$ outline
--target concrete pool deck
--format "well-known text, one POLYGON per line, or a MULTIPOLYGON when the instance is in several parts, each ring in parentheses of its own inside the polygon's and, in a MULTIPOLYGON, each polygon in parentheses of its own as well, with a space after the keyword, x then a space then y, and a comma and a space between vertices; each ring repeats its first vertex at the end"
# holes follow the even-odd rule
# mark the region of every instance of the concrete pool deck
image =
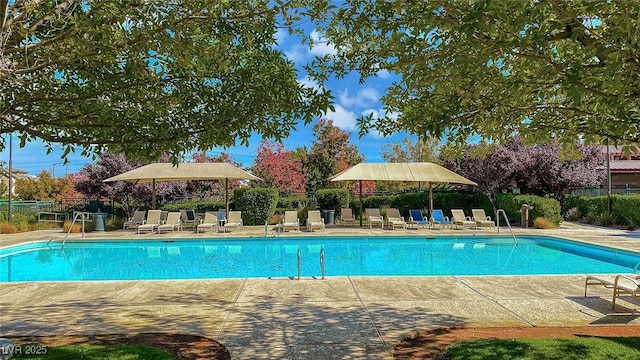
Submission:
MULTIPOLYGON (((0 295, 0 337, 27 335, 94 334, 152 332, 196 334, 217 340, 225 345, 234 359, 343 359, 347 358, 392 359, 393 344, 419 330, 455 326, 477 327, 518 326, 574 326, 608 324, 624 326, 640 325, 640 299, 623 296, 618 299, 615 310, 611 310, 611 290, 597 287, 590 287, 588 297, 584 297, 584 275, 564 276, 485 276, 399 277, 328 277, 324 280, 304 277, 300 280, 240 279, 171 281, 129 281, 18 283, 2 283, 0 295)), ((516 235, 550 235, 640 252, 640 233, 564 222, 559 230, 514 229, 516 235)), ((496 234, 496 230, 388 230, 335 226, 327 229, 326 235, 447 235, 496 234)), ((26 242, 65 238, 60 231, 43 230, 27 233, 0 236, 0 247, 26 242)), ((245 227, 242 232, 193 234, 190 230, 162 236, 176 238, 216 238, 240 236, 264 237, 264 227, 245 227)), ((124 231, 88 233, 84 240, 117 239, 149 239, 156 236, 124 231)), ((279 236, 317 236, 323 234, 291 231, 279 236)), ((80 240, 80 234, 71 234, 69 241, 80 240)), ((501 228, 501 235, 509 235, 508 230, 501 228)))

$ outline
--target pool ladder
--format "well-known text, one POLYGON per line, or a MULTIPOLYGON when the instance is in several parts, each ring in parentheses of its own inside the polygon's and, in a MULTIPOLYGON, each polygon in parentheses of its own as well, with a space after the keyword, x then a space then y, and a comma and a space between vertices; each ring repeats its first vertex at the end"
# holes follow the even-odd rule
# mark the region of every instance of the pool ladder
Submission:
MULTIPOLYGON (((324 254, 324 251, 323 246, 320 251, 319 258, 320 265, 321 271, 321 279, 324 280, 325 278, 324 254)), ((297 280, 301 280, 301 252, 300 248, 298 248, 297 253, 297 280)))
MULTIPOLYGON (((80 218, 82 219, 82 239, 84 239, 85 231, 85 214, 80 212, 79 212, 75 214, 72 222, 62 242, 62 246, 64 249, 64 246, 72 229, 73 229, 73 225, 75 224, 77 219, 80 218)), ((54 239, 50 239, 47 243, 48 246, 51 241, 54 239)))
POLYGON ((498 209, 496 213, 496 224, 498 232, 499 235, 500 231, 500 215, 502 212, 503 217, 512 236, 515 244, 518 244, 517 240, 504 210, 505 209, 498 209))

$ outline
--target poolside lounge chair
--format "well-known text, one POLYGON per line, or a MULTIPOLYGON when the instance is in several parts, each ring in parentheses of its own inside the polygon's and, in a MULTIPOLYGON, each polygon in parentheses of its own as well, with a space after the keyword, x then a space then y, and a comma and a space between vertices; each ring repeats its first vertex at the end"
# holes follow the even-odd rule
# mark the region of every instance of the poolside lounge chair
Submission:
POLYGON ((123 229, 126 229, 130 227, 143 224, 145 220, 146 211, 142 210, 138 210, 136 211, 135 211, 133 216, 123 223, 123 229))
POLYGON ((228 217, 226 222, 223 227, 224 232, 226 232, 227 228, 235 228, 240 231, 242 230, 243 222, 242 223, 241 211, 229 211, 228 217))
POLYGON ((199 233, 202 228, 203 233, 205 231, 204 230, 208 228, 212 230, 213 231, 214 227, 217 231, 218 227, 218 223, 219 213, 215 212, 206 212, 202 223, 198 224, 196 228, 196 232, 199 233))
POLYGON ((485 213, 484 209, 472 209, 472 220, 476 222, 476 227, 495 227, 495 222, 491 220, 491 217, 487 216, 485 213))
POLYGON ((194 210, 193 210, 187 209, 189 210, 180 210, 181 214, 181 220, 183 224, 183 226, 187 226, 188 225, 191 227, 195 227, 199 222, 199 220, 194 210))
POLYGON ((181 226, 181 213, 179 212, 168 212, 166 219, 163 224, 162 224, 157 227, 158 234, 159 232, 172 230, 170 231, 180 230, 181 226))
POLYGON ((297 231, 299 231, 299 220, 297 214, 298 214, 296 210, 292 210, 288 211, 285 211, 284 217, 280 222, 278 225, 280 231, 286 231, 287 228, 292 228, 296 230, 297 231))
POLYGON ((146 219, 145 223, 138 226, 137 233, 139 234, 143 231, 149 231, 153 233, 157 228, 160 224, 161 210, 148 210, 146 219))
POLYGON ((160 224, 164 224, 166 222, 168 215, 169 211, 161 211, 160 220, 160 224))
POLYGON ((601 276, 587 275, 585 282, 585 298, 587 295, 587 287, 593 285, 601 285, 609 289, 613 289, 612 306, 614 310, 617 297, 622 294, 629 295, 640 298, 640 276, 636 274, 637 275, 618 275, 613 278, 601 276))
POLYGON ((381 228, 383 228, 384 224, 384 220, 380 213, 380 209, 376 208, 366 208, 365 211, 369 225, 370 230, 371 229, 373 224, 380 224, 381 228))
POLYGON ((422 210, 416 209, 410 209, 409 212, 409 227, 413 226, 411 225, 416 225, 416 228, 421 225, 425 228, 428 226, 430 226, 430 222, 423 216, 422 210))
POLYGON ((472 221, 470 217, 466 217, 463 210, 461 209, 453 209, 451 210, 452 214, 452 220, 453 224, 456 228, 460 226, 464 228, 473 228, 477 227, 476 222, 472 221))
POLYGON ((308 230, 312 232, 314 228, 320 228, 324 233, 325 229, 325 224, 323 218, 322 218, 319 210, 309 210, 308 213, 307 221, 306 225, 307 229, 308 230))
POLYGON ((443 211, 440 209, 432 209, 431 212, 431 216, 430 221, 432 225, 432 226, 437 225, 442 226, 446 225, 450 227, 453 225, 453 224, 448 217, 444 216, 443 211))
POLYGON ((387 225, 391 227, 392 231, 393 230, 397 227, 402 227, 400 228, 406 229, 407 228, 407 224, 404 220, 399 211, 397 208, 388 208, 386 211, 386 217, 387 225))
POLYGON ((341 208, 340 213, 340 221, 344 223, 355 222, 356 220, 354 216, 353 217, 352 209, 350 208, 341 208))

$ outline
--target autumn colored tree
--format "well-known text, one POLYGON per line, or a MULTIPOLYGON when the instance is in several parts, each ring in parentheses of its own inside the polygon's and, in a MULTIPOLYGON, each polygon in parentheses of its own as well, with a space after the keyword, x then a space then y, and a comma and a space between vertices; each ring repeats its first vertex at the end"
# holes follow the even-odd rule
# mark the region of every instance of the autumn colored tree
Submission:
POLYGON ((284 149, 283 143, 277 143, 264 140, 258 148, 252 169, 253 174, 261 178, 261 181, 256 182, 257 186, 277 188, 281 194, 289 196, 294 195, 305 194, 306 177, 302 165, 302 160, 298 157, 294 157, 293 153, 284 149))
POLYGON ((468 145, 464 151, 462 157, 444 161, 443 166, 477 183, 477 185, 474 190, 482 193, 488 197, 491 203, 495 213, 497 211, 496 198, 499 189, 510 186, 515 177, 516 171, 516 158, 513 152, 509 146, 492 146, 481 142, 480 144, 468 145))
POLYGON ((339 184, 331 183, 327 180, 330 176, 351 166, 364 161, 364 157, 358 150, 356 146, 350 143, 349 139, 350 133, 346 132, 333 124, 333 120, 321 119, 313 126, 313 131, 315 138, 310 149, 306 154, 303 163, 303 167, 307 175, 308 182, 306 187, 308 192, 314 192, 318 189, 336 187, 340 186, 339 184))
POLYGON ((528 146, 524 146, 519 142, 519 147, 513 150, 519 164, 517 176, 520 183, 539 194, 549 194, 562 203, 564 196, 572 190, 577 188, 599 186, 606 177, 605 164, 606 158, 598 146, 593 145, 587 146, 580 144, 570 147, 564 147, 556 142, 549 144, 540 144, 528 146))
POLYGON ((60 201, 69 190, 73 187, 73 184, 70 177, 57 178, 53 178, 50 172, 42 170, 36 178, 27 178, 15 180, 15 193, 17 198, 25 200, 58 201, 60 201))
MULTIPOLYGON (((92 199, 110 198, 121 204, 124 211, 130 216, 139 208, 146 204, 151 204, 152 184, 134 184, 126 181, 102 182, 108 178, 132 170, 143 165, 142 163, 128 161, 123 154, 114 154, 107 152, 100 156, 99 160, 94 164, 88 164, 81 168, 75 180, 75 187, 77 191, 92 199)), ((186 190, 186 182, 173 181, 169 182, 157 182, 156 187, 156 198, 159 203, 169 200, 177 195, 183 194, 186 190)))
MULTIPOLYGON (((215 199, 224 199, 225 193, 225 180, 213 180, 211 181, 189 181, 187 187, 188 192, 193 193, 197 193, 200 199, 211 197, 215 199)), ((199 163, 227 163, 239 168, 242 168, 242 164, 232 159, 228 153, 223 152, 216 156, 209 156, 203 151, 192 155, 193 161, 199 163)), ((234 189, 241 186, 242 182, 236 179, 229 179, 228 184, 229 192, 232 193, 234 189)))

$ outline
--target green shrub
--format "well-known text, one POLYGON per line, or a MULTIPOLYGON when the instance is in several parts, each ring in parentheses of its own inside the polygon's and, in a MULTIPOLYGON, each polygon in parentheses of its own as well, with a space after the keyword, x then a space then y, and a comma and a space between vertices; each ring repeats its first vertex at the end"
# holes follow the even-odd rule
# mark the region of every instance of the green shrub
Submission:
POLYGON ((611 225, 615 223, 615 214, 611 213, 612 214, 609 214, 605 212, 599 216, 599 224, 602 226, 607 226, 611 225))
POLYGON ((568 221, 579 221, 583 218, 581 214, 577 207, 573 207, 571 208, 565 212, 564 219, 568 221))
POLYGON ((339 212, 340 208, 348 206, 350 197, 350 192, 346 189, 321 189, 316 192, 315 196, 317 203, 318 207, 322 210, 334 210, 339 212))
POLYGON ((634 194, 632 195, 612 195, 612 200, 613 212, 616 216, 616 219, 619 224, 633 229, 637 228, 640 223, 640 194, 634 194))
POLYGON ((314 207, 314 202, 311 198, 305 197, 280 197, 278 201, 277 208, 280 209, 287 209, 291 210, 298 209, 306 207, 314 207))
POLYGON ((108 219, 105 226, 106 231, 108 231, 119 230, 123 228, 123 226, 125 219, 116 217, 111 217, 113 218, 108 219))
POLYGON ((521 215, 519 211, 524 203, 533 206, 533 209, 529 210, 529 226, 533 226, 533 220, 539 217, 545 218, 547 219, 557 226, 562 220, 560 209, 560 204, 557 200, 533 195, 513 194, 498 194, 497 199, 497 207, 500 209, 504 209, 511 224, 519 224, 520 222, 521 215))
MULTIPOLYGON (((193 209, 197 213, 203 213, 211 211, 217 211, 220 209, 225 209, 227 205, 223 202, 215 201, 211 201, 201 202, 186 202, 170 204, 165 204, 160 207, 161 210, 169 211, 172 212, 179 211, 182 209, 193 209)), ((230 209, 236 208, 236 204, 232 201, 230 201, 230 209)))
POLYGON ((592 211, 586 214, 585 221, 590 224, 596 224, 599 220, 599 214, 595 212, 592 211))
MULTIPOLYGON (((37 224, 37 217, 34 213, 29 215, 13 212, 12 217, 11 226, 6 225, 6 229, 15 229, 15 232, 24 232, 36 230, 38 229, 37 224)), ((4 211, 0 213, 0 222, 8 222, 8 212, 4 211)))
MULTIPOLYGON (((637 228, 640 223, 640 212, 637 211, 640 207, 640 195, 636 194, 630 195, 624 195, 616 194, 611 196, 612 213, 616 215, 612 219, 604 218, 605 222, 608 226, 614 221, 629 228, 637 228)), ((607 196, 567 196, 563 204, 563 209, 577 208, 581 214, 586 214, 586 222, 597 224, 602 224, 601 219, 602 215, 608 213, 607 196)))
POLYGON ((277 189, 271 188, 256 188, 245 187, 235 189, 233 194, 234 202, 238 210, 242 211, 243 225, 263 225, 272 218, 275 212, 279 197, 277 189))

